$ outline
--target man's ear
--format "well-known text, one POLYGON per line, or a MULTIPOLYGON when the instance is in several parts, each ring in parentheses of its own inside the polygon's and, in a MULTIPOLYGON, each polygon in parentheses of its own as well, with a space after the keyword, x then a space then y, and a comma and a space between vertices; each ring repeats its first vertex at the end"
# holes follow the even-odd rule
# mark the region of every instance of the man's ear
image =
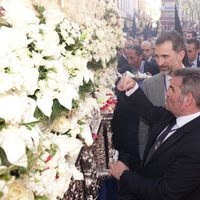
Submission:
POLYGON ((180 61, 181 60, 182 61, 185 55, 185 51, 183 50, 178 53, 180 61))
POLYGON ((190 93, 188 93, 184 98, 183 100, 185 104, 186 102, 188 105, 192 103, 194 103, 194 99, 192 94, 190 93))

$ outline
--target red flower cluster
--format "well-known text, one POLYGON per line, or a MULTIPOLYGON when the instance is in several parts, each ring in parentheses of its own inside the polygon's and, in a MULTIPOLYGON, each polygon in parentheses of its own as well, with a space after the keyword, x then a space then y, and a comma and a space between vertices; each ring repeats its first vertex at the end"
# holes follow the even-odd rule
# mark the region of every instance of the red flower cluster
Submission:
POLYGON ((115 98, 112 94, 109 94, 107 95, 111 97, 104 103, 104 104, 100 109, 101 112, 111 112, 109 113, 113 112, 114 109, 117 102, 116 96, 115 98))

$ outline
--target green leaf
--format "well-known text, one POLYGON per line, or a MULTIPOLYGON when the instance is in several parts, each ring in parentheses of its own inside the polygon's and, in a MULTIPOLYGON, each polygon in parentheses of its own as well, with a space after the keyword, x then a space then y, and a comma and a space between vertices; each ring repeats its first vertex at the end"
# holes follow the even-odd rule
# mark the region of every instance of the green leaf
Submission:
POLYGON ((5 120, 2 118, 0 118, 0 132, 4 127, 5 129, 5 120))
POLYGON ((25 127, 29 130, 33 130, 31 129, 36 126, 40 121, 39 119, 38 121, 30 122, 31 123, 21 124, 25 126, 27 126, 25 127))
POLYGON ((34 117, 38 119, 40 121, 48 119, 49 118, 45 115, 44 114, 39 108, 40 107, 36 107, 34 114, 34 117))
POLYGON ((63 106, 61 105, 57 99, 54 99, 53 102, 52 112, 50 118, 53 119, 60 115, 60 114, 64 112, 65 113, 69 112, 69 110, 63 106))
POLYGON ((95 86, 91 80, 90 81, 86 83, 85 81, 84 81, 83 85, 79 87, 79 94, 81 99, 85 99, 88 95, 89 94, 93 94, 95 90, 95 86))
POLYGON ((4 194, 1 190, 0 193, 0 198, 2 198, 4 194))
POLYGON ((0 157, 1 163, 0 164, 4 166, 9 166, 10 164, 8 160, 7 159, 6 153, 5 153, 4 149, 0 147, 0 157))
POLYGON ((44 15, 45 8, 43 6, 37 5, 36 4, 34 5, 33 6, 38 13, 39 14, 38 17, 40 20, 40 24, 45 24, 46 22, 44 15))
POLYGON ((40 196, 36 195, 35 198, 35 200, 49 200, 48 197, 44 196, 40 196))

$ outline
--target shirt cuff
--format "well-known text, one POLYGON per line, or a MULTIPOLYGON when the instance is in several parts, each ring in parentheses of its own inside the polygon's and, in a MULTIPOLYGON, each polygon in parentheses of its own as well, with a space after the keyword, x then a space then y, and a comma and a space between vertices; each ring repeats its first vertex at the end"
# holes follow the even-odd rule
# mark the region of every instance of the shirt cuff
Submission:
POLYGON ((126 96, 128 96, 128 97, 134 93, 138 88, 139 86, 137 82, 134 87, 127 91, 126 90, 126 94, 125 92, 126 96))

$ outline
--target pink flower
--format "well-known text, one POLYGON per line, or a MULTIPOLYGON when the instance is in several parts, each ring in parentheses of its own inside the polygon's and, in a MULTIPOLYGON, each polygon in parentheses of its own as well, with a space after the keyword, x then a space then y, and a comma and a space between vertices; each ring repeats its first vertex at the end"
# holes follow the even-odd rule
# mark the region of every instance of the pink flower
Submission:
POLYGON ((45 163, 51 160, 52 158, 52 156, 50 154, 44 162, 45 162, 45 163))

